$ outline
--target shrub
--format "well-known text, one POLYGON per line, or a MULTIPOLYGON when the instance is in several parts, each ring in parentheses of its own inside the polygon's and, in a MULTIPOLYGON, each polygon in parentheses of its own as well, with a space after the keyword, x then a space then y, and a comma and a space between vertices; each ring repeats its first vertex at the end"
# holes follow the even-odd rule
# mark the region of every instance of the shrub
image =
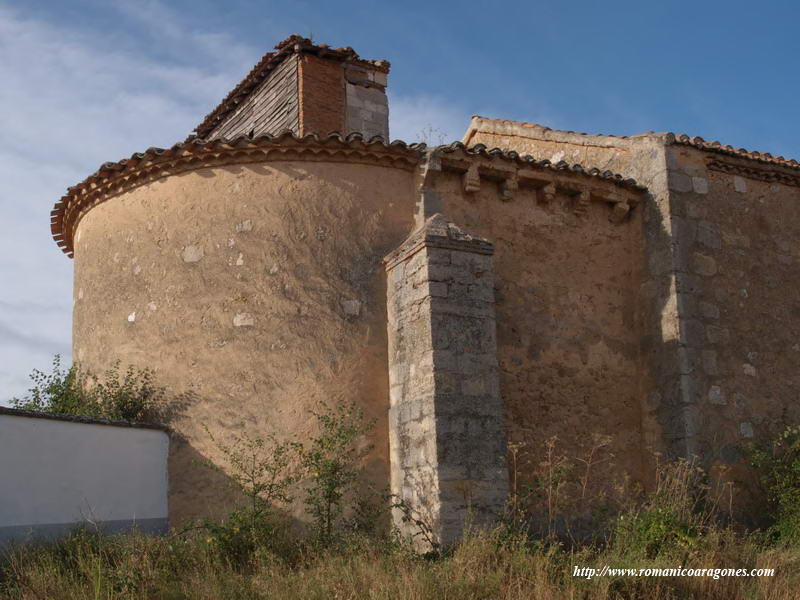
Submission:
POLYGON ((651 558, 674 551, 691 552, 697 547, 702 537, 716 522, 716 510, 709 500, 709 487, 705 471, 696 464, 694 460, 680 459, 657 467, 655 487, 642 503, 624 512, 618 517, 612 536, 612 543, 614 547, 629 554, 651 558))
POLYGON ((323 412, 313 413, 317 420, 321 431, 302 452, 302 463, 309 481, 305 496, 305 503, 314 521, 318 538, 324 545, 333 541, 335 528, 342 516, 345 497, 353 491, 359 479, 361 462, 372 446, 358 446, 358 442, 373 427, 375 423, 364 423, 363 410, 351 403, 331 409, 326 406, 323 412))
POLYGON ((773 523, 769 530, 778 538, 788 543, 800 544, 800 425, 787 428, 770 443, 750 446, 751 465, 756 468, 762 485, 766 491, 768 501, 771 506, 771 515, 773 523))
POLYGON ((48 374, 35 369, 30 377, 34 384, 24 398, 12 398, 11 403, 14 408, 57 414, 139 422, 160 422, 165 403, 165 390, 155 384, 155 372, 150 368, 140 369, 130 366, 121 374, 119 361, 115 362, 101 378, 75 364, 65 371, 61 365, 61 355, 55 355, 52 365, 52 373, 48 374))
MULTIPOLYGON (((234 562, 246 561, 259 548, 268 547, 278 538, 282 537, 282 526, 276 514, 276 507, 291 502, 290 489, 301 477, 296 464, 301 448, 298 442, 278 442, 273 435, 261 437, 234 436, 233 442, 228 444, 219 440, 205 427, 209 436, 226 459, 231 481, 247 500, 246 506, 238 508, 231 513, 226 521, 222 523, 206 520, 201 525, 208 533, 206 540, 214 550, 234 562)), ((207 466, 218 469, 212 462, 206 461, 207 466)))

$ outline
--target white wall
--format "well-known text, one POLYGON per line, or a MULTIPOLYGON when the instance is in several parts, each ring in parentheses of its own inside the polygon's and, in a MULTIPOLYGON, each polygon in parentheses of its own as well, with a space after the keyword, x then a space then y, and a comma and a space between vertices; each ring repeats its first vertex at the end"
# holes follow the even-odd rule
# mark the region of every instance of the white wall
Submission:
POLYGON ((13 540, 19 541, 33 537, 54 537, 72 529, 76 524, 87 521, 101 524, 102 529, 112 532, 126 529, 134 525, 147 532, 164 532, 167 527, 167 464, 169 440, 166 432, 155 429, 76 422, 39 417, 20 416, 7 409, 0 409, 0 544, 13 540))

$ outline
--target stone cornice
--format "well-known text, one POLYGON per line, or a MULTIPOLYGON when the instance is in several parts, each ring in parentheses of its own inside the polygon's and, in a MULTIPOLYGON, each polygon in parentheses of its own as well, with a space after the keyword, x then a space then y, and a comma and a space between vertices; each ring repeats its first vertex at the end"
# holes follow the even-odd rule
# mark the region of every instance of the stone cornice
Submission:
POLYGON ((164 177, 188 171, 224 165, 296 160, 307 161, 358 163, 413 170, 419 162, 422 146, 397 141, 387 144, 380 138, 365 139, 359 134, 352 134, 345 137, 335 133, 323 138, 316 135, 298 137, 289 131, 277 136, 263 136, 253 139, 242 137, 233 140, 219 139, 208 141, 196 139, 176 144, 168 149, 151 148, 142 153, 135 153, 128 159, 103 164, 98 171, 70 189, 55 205, 51 213, 51 232, 59 247, 71 258, 74 254, 73 236, 78 223, 84 214, 94 206, 129 190, 164 177))
POLYGON ((435 149, 440 170, 462 173, 464 193, 471 194, 479 191, 483 179, 499 184, 500 199, 511 202, 521 185, 534 189, 541 203, 547 205, 552 202, 558 192, 575 198, 574 209, 575 214, 585 213, 591 200, 609 203, 612 209, 609 218, 614 223, 624 221, 631 209, 639 204, 647 189, 634 180, 615 173, 564 162, 553 163, 548 160, 537 160, 528 155, 523 156, 514 151, 495 149, 489 150, 481 144, 471 147, 456 143, 435 149))
MULTIPOLYGON (((420 164, 426 149, 425 145, 395 141, 388 144, 378 137, 366 140, 356 132, 345 137, 335 132, 323 138, 313 133, 300 138, 288 131, 276 136, 242 137, 231 140, 226 139, 202 140, 197 138, 177 144, 168 149, 151 148, 114 163, 104 163, 97 172, 71 188, 55 205, 51 213, 51 232, 59 247, 71 258, 74 254, 73 236, 79 220, 94 206, 127 191, 156 180, 183 172, 224 165, 296 160, 357 163, 412 170, 420 164)), ((547 160, 538 161, 513 151, 491 150, 480 144, 470 147, 455 143, 430 149, 428 153, 441 163, 441 169, 464 173, 464 192, 471 193, 478 190, 482 179, 500 181, 503 200, 511 200, 520 185, 528 185, 539 189, 544 200, 549 201, 558 190, 581 198, 578 205, 584 207, 591 198, 614 204, 614 220, 621 220, 638 203, 645 188, 632 179, 607 171, 602 171, 564 162, 554 164, 547 160)))

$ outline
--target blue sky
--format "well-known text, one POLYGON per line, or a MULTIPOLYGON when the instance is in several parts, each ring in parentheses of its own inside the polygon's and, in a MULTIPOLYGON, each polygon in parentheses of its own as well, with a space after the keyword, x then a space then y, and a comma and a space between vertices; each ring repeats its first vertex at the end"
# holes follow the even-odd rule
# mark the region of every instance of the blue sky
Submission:
POLYGON ((733 145, 800 159, 799 79, 798 74, 800 5, 794 2, 684 1, 638 2, 374 2, 136 1, 82 0, 51 2, 0 0, 0 204, 7 231, 0 239, 0 400, 25 392, 30 369, 47 367, 54 353, 70 354, 72 262, 59 252, 49 236, 49 210, 63 191, 95 170, 99 164, 151 146, 168 146, 184 137, 268 49, 291 33, 298 33, 335 46, 350 45, 365 58, 390 60, 390 125, 393 137, 414 141, 423 129, 434 128, 434 141, 460 139, 472 114, 540 123, 555 128, 625 135, 651 130, 687 133, 733 145))

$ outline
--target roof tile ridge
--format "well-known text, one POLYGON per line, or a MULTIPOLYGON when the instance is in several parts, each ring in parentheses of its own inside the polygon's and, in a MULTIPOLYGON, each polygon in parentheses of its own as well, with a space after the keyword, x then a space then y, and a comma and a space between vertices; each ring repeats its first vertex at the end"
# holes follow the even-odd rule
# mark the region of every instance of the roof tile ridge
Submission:
POLYGON ((420 157, 426 146, 418 143, 409 144, 402 140, 385 141, 381 136, 373 136, 366 140, 361 133, 344 134, 340 132, 332 132, 326 135, 312 133, 301 136, 288 129, 274 135, 266 134, 251 138, 247 134, 229 138, 216 138, 206 139, 193 136, 166 149, 151 147, 143 152, 135 152, 128 158, 123 158, 113 162, 105 162, 94 172, 77 184, 70 186, 54 205, 51 211, 51 232, 58 246, 71 258, 74 253, 71 238, 67 235, 74 224, 75 215, 69 213, 77 201, 80 215, 82 198, 97 193, 100 186, 116 185, 114 181, 122 181, 130 177, 136 178, 142 173, 165 164, 169 165, 179 161, 194 160, 193 154, 203 154, 210 156, 220 153, 230 153, 235 156, 240 150, 253 150, 264 147, 285 145, 289 149, 306 147, 310 149, 330 147, 362 151, 364 156, 371 156, 376 160, 384 160, 392 156, 420 157))
POLYGON ((800 162, 795 159, 786 158, 782 156, 774 156, 768 152, 762 152, 740 148, 737 149, 730 145, 725 145, 718 141, 707 141, 699 136, 690 136, 687 134, 672 134, 673 138, 672 143, 694 147, 698 149, 751 160, 763 163, 795 169, 800 169, 800 162))

